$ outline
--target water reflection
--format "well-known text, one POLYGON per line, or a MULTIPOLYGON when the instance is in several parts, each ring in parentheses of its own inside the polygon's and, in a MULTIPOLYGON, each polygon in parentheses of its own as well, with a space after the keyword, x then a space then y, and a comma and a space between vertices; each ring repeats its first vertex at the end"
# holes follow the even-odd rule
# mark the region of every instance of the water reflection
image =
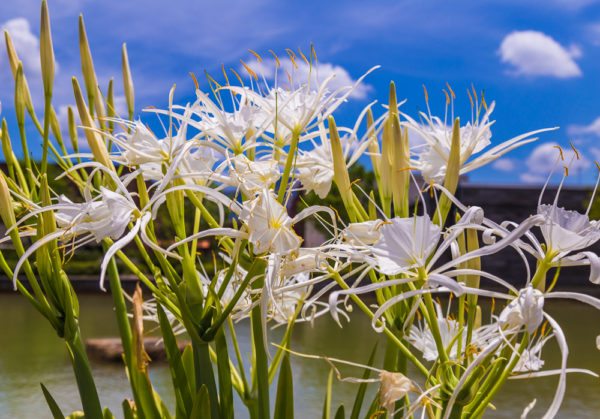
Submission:
MULTIPOLYGON (((49 388, 65 413, 79 408, 78 395, 64 347, 49 325, 19 296, 11 294, 0 294, 0 315, 3 320, 0 336, 0 417, 50 417, 39 387, 41 381, 49 388)), ((380 337, 370 329, 368 321, 360 314, 353 317, 352 327, 339 328, 328 316, 317 320, 314 326, 306 324, 298 325, 293 334, 292 347, 297 351, 365 362, 374 344, 380 337)), ((600 333, 600 317, 595 310, 576 303, 552 301, 546 304, 548 310, 563 326, 571 347, 570 366, 600 371, 600 353, 596 350, 595 339, 600 333)), ((523 408, 536 397, 537 407, 530 417, 539 417, 552 399, 556 378, 541 378, 536 380, 510 382, 496 400, 497 409, 486 416, 492 418, 518 418, 523 408)), ((300 417, 320 417, 328 368, 324 362, 293 358, 295 402, 300 417)), ((600 380, 582 375, 570 375, 568 381, 568 390, 560 416, 565 418, 600 418, 600 380)), ((81 322, 85 337, 113 336, 117 333, 109 295, 82 295, 81 299, 82 315, 81 322)), ((123 369, 118 365, 94 363, 94 369, 102 402, 120 417, 120 402, 131 393, 123 369)), ((168 403, 172 403, 169 372, 163 364, 151 365, 151 375, 156 388, 168 403)), ((333 407, 343 403, 347 409, 351 408, 357 387, 352 384, 335 382, 333 407)), ((549 344, 545 356, 548 368, 557 367, 560 361, 556 344, 549 344)), ((250 352, 247 325, 241 324, 238 332, 243 355, 250 352)), ((359 376, 361 371, 342 368, 344 374, 359 376)), ((283 331, 276 329, 271 332, 277 338, 283 331)))

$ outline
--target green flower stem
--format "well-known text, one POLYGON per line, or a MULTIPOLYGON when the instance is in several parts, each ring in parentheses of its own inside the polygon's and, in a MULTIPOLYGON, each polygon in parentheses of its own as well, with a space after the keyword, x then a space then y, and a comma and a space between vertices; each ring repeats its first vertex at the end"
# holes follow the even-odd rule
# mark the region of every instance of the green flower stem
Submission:
POLYGON ((546 277, 549 270, 552 266, 551 262, 555 255, 555 253, 548 251, 543 259, 538 262, 537 267, 531 282, 533 287, 543 292, 545 291, 546 285, 546 277))
MULTIPOLYGON (((430 372, 414 355, 390 329, 386 326, 383 330, 385 334, 398 348, 404 355, 408 361, 410 361, 424 376, 429 378, 435 385, 436 381, 434 377, 430 376, 430 372)), ((371 320, 374 318, 374 314, 369 308, 358 296, 351 294, 350 297, 357 305, 371 320)), ((350 288, 339 274, 331 269, 329 269, 331 276, 342 289, 347 290, 350 288)))
MULTIPOLYGON (((423 298, 427 315, 427 320, 429 324, 430 330, 433 336, 438 351, 439 361, 441 364, 445 364, 450 360, 446 352, 446 349, 442 341, 436 312, 431 294, 427 293, 423 293, 423 298)), ((419 278, 422 282, 426 280, 426 274, 423 269, 419 269, 419 278)))
POLYGON ((286 160, 283 173, 281 178, 277 197, 279 202, 282 203, 284 202, 287 186, 290 176, 291 171, 295 161, 297 155, 296 151, 297 151, 300 133, 300 129, 294 129, 292 132, 292 136, 291 141, 286 160))

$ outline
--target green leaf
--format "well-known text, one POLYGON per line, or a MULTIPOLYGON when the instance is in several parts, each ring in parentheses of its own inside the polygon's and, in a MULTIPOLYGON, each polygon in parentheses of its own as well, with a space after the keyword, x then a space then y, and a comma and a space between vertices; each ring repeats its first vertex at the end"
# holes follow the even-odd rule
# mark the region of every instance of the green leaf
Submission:
POLYGON ((212 363, 210 358, 209 343, 198 340, 196 341, 193 340, 193 350, 194 356, 197 387, 205 387, 210 400, 209 406, 210 406, 212 417, 217 418, 219 414, 219 402, 216 383, 212 363))
POLYGON ((323 408, 322 418, 325 419, 330 419, 331 404, 333 377, 334 372, 332 368, 329 373, 327 384, 325 399, 324 401, 323 408))
POLYGON ((219 402, 220 408, 220 417, 224 419, 233 419, 234 415, 233 406, 233 397, 231 376, 230 361, 228 353, 227 343, 224 332, 224 328, 220 327, 215 337, 215 351, 217 355, 217 367, 219 386, 219 392, 220 398, 219 402))
POLYGON ((211 410, 209 394, 206 385, 201 385, 200 389, 195 398, 191 413, 190 418, 198 418, 207 419, 212 418, 211 414, 211 410))
POLYGON ((188 384, 191 390, 191 394, 195 394, 196 392, 195 371, 194 358, 192 346, 189 343, 184 349, 181 359, 185 370, 187 374, 188 384))
POLYGON ((135 419, 135 415, 131 405, 131 402, 129 400, 125 399, 122 403, 122 407, 123 411, 124 419, 135 419))
POLYGON ((174 388, 176 395, 176 408, 178 416, 187 417, 189 410, 192 405, 192 395, 185 367, 182 360, 182 356, 170 323, 161 305, 157 303, 157 312, 163 340, 172 378, 174 388))
POLYGON ((291 365, 288 352, 285 352, 282 359, 277 387, 277 392, 276 396, 274 418, 277 419, 293 419, 294 415, 294 406, 293 381, 291 365))
POLYGON ((48 406, 52 414, 54 419, 64 419, 65 415, 62 412, 57 403, 52 396, 45 386, 41 383, 40 384, 41 388, 45 398, 48 406))
POLYGON ((104 408, 103 413, 103 418, 106 419, 115 419, 115 417, 112 412, 108 408, 104 408))
POLYGON ((345 411, 343 403, 342 405, 340 405, 335 414, 334 419, 345 419, 345 411))
POLYGON ((73 340, 66 342, 71 358, 73 368, 82 404, 83 410, 87 419, 102 419, 103 417, 101 405, 88 359, 78 329, 73 340))
MULTIPOLYGON (((361 411, 368 384, 367 382, 362 382, 359 387, 357 392, 352 410, 350 415, 350 419, 358 419, 361 411)), ((367 365, 372 367, 377 349, 377 342, 373 348, 370 355, 367 365)), ((365 373, 364 371, 362 378, 364 380, 368 380, 371 374, 371 369, 365 369, 365 373)))

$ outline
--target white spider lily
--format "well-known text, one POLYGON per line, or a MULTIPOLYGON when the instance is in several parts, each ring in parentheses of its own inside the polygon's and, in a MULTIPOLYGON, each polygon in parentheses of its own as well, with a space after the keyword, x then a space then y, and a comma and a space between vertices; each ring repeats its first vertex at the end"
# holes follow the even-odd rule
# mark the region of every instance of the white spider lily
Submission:
MULTIPOLYGON (((596 376, 593 372, 580 369, 567 369, 568 347, 567 342, 561 327, 552 317, 543 311, 544 300, 551 299, 572 299, 589 305, 600 310, 600 299, 583 294, 570 292, 550 292, 544 293, 530 286, 519 291, 517 297, 506 294, 500 294, 478 289, 469 289, 465 287, 464 292, 469 293, 503 299, 510 301, 506 308, 502 311, 498 319, 499 325, 507 327, 507 333, 517 333, 522 329, 530 333, 534 332, 545 319, 548 323, 552 331, 552 336, 555 337, 561 353, 561 366, 559 370, 528 372, 521 376, 517 375, 510 378, 522 378, 541 377, 551 375, 559 375, 559 381, 554 398, 543 418, 550 419, 555 417, 562 403, 566 387, 566 375, 571 372, 584 373, 596 376)), ((505 337, 501 336, 491 340, 488 345, 468 367, 456 386, 447 406, 447 414, 443 417, 447 418, 451 408, 467 377, 489 354, 496 352, 502 343, 506 341, 505 337)), ((533 356, 527 354, 521 364, 524 368, 528 356, 531 357, 529 367, 539 366, 539 360, 534 359, 537 354, 534 347, 527 350, 533 351, 533 356)), ((451 291, 442 287, 434 290, 427 290, 431 293, 446 292, 451 291)), ((513 356, 518 356, 517 351, 514 350, 513 356)), ((409 298, 410 294, 402 299, 409 298)))
POLYGON ((57 224, 59 228, 54 232, 41 238, 30 246, 19 260, 14 270, 13 281, 16 285, 19 271, 26 260, 40 248, 53 240, 60 240, 67 243, 71 242, 71 251, 86 244, 94 241, 98 243, 106 238, 119 239, 106 253, 102 265, 102 271, 100 281, 100 287, 102 288, 108 262, 116 252, 133 240, 140 227, 140 219, 137 220, 131 232, 120 238, 126 230, 129 223, 140 215, 138 208, 130 197, 114 192, 102 187, 98 199, 80 203, 74 203, 64 196, 60 197, 57 204, 38 208, 21 219, 17 225, 34 216, 47 211, 54 211, 57 224))
POLYGON ((231 185, 239 187, 246 194, 251 195, 263 189, 268 189, 277 182, 280 177, 280 172, 278 163, 274 160, 259 160, 255 161, 249 160, 245 155, 241 154, 230 159, 230 163, 229 176, 231 185))
MULTIPOLYGON (((436 361, 439 355, 433 334, 427 325, 422 326, 412 325, 406 340, 423 354, 423 358, 428 361, 436 361)), ((443 317, 439 317, 434 321, 437 321, 441 340, 448 353, 448 357, 452 360, 458 359, 457 348, 457 342, 456 338, 460 332, 460 327, 457 321, 443 317)), ((463 347, 466 340, 466 334, 463 334, 463 347)))
MULTIPOLYGON (((465 174, 493 161, 514 149, 537 140, 531 136, 557 128, 553 128, 536 130, 517 136, 483 152, 491 143, 491 126, 495 121, 488 120, 495 106, 493 101, 480 120, 475 120, 460 128, 460 174, 465 174), (471 157, 479 153, 483 153, 472 158, 471 157)), ((439 118, 422 112, 419 114, 425 122, 419 123, 406 114, 402 115, 408 120, 403 124, 418 133, 426 144, 417 146, 424 148, 418 153, 418 160, 416 164, 427 182, 443 183, 449 158, 452 139, 452 128, 439 118)))
POLYGON ((218 105, 204 92, 196 90, 198 100, 192 107, 193 115, 198 116, 199 120, 188 120, 189 125, 199 130, 222 149, 223 154, 230 152, 237 154, 255 146, 257 140, 271 124, 274 117, 246 99, 245 92, 239 92, 242 100, 234 101, 234 108, 232 112, 225 111, 222 105, 218 105))
POLYGON ((380 228, 381 239, 374 244, 373 251, 380 272, 387 275, 395 275, 410 269, 424 267, 429 257, 437 247, 441 237, 441 228, 432 222, 428 215, 405 218, 394 218, 380 228))
POLYGON ((352 245, 372 245, 381 241, 382 236, 381 229, 385 223, 381 220, 372 220, 364 222, 350 223, 342 232, 342 239, 346 242, 352 245))
POLYGON ((276 197, 270 190, 263 190, 256 198, 244 204, 240 218, 247 226, 249 233, 249 239, 253 246, 253 250, 255 254, 262 254, 266 252, 270 252, 283 255, 296 251, 300 246, 302 242, 302 238, 297 235, 293 229, 293 219, 288 215, 287 210, 282 204, 278 202, 276 197))
POLYGON ((289 90, 278 87, 267 87, 268 91, 265 95, 243 87, 227 86, 223 88, 230 90, 260 109, 268 115, 273 115, 273 125, 267 130, 273 133, 277 143, 284 144, 291 140, 291 134, 294 132, 298 134, 309 129, 326 120, 347 98, 362 82, 367 75, 379 67, 373 67, 362 76, 351 86, 344 86, 334 91, 329 91, 329 85, 335 77, 335 73, 325 79, 316 89, 308 81, 293 90, 289 90))
POLYGON ((248 232, 249 240, 253 245, 254 254, 262 254, 268 252, 281 256, 297 252, 303 240, 294 232, 293 225, 314 214, 321 212, 327 213, 331 219, 333 228, 337 235, 336 217, 334 212, 329 208, 321 206, 314 206, 304 209, 292 218, 288 214, 286 207, 279 202, 272 191, 264 189, 255 198, 244 203, 239 217, 246 225, 248 232))
POLYGON ((594 220, 590 220, 587 214, 582 214, 576 211, 572 211, 553 205, 540 205, 538 208, 538 214, 545 216, 545 222, 540 227, 548 252, 568 253, 586 248, 600 240, 600 223, 594 220))
POLYGON ((100 192, 100 200, 80 203, 75 203, 64 196, 59 196, 55 216, 58 227, 63 229, 63 238, 67 239, 70 237, 88 234, 98 243, 107 237, 117 239, 122 236, 133 214, 137 209, 134 203, 120 194, 101 187, 100 192))
POLYGON ((524 327, 527 332, 531 334, 540 326, 543 321, 544 296, 542 292, 530 286, 519 291, 519 296, 509 303, 507 307, 503 310, 498 318, 500 325, 510 328, 514 328, 519 329, 524 327))
MULTIPOLYGON (((541 357, 543 347, 548 340, 553 336, 551 335, 541 339, 530 347, 525 349, 522 353, 516 365, 512 371, 516 373, 521 372, 533 372, 541 370, 544 365, 544 361, 541 357)), ((516 349, 518 350, 518 345, 516 349)))
POLYGON ((332 185, 334 174, 331 147, 329 143, 325 142, 308 151, 299 151, 296 162, 296 177, 301 183, 303 187, 306 191, 313 191, 322 199, 326 197, 329 193, 332 185))
POLYGON ((137 121, 129 125, 133 128, 131 133, 125 133, 116 135, 113 139, 122 150, 121 155, 116 159, 120 162, 129 166, 139 166, 148 163, 160 163, 169 157, 171 148, 172 149, 181 145, 164 139, 158 139, 141 121, 137 121))
MULTIPOLYGON (((565 177, 561 180, 554 202, 550 205, 541 203, 542 197, 550 179, 550 175, 540 195, 538 202, 537 218, 541 220, 539 224, 545 246, 540 241, 534 234, 528 232, 524 235, 529 243, 519 240, 514 243, 519 248, 529 253, 543 263, 547 263, 549 267, 589 265, 590 269, 589 279, 592 283, 600 284, 600 258, 593 252, 583 250, 600 240, 600 223, 594 220, 590 220, 588 214, 599 182, 596 183, 591 202, 585 214, 565 209, 557 205, 559 196, 565 177)), ((503 235, 509 234, 508 226, 517 226, 511 222, 505 222, 500 225, 485 220, 494 232, 503 235)), ((484 240, 490 240, 489 234, 484 233, 484 240)))

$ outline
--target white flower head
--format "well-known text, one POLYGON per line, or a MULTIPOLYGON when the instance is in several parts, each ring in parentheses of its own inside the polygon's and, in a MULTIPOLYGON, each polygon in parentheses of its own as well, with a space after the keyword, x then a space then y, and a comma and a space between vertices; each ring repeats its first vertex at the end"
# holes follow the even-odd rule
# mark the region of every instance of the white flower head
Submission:
POLYGON ((531 334, 540 326, 543 321, 544 315, 544 293, 530 286, 520 290, 518 296, 507 305, 500 314, 498 318, 499 324, 512 329, 515 328, 519 329, 524 327, 527 332, 531 334))
POLYGON ((580 250, 589 247, 600 239, 600 223, 594 220, 590 220, 587 214, 582 214, 576 211, 567 210, 555 205, 538 205, 538 214, 545 216, 545 222, 540 227, 543 236, 549 252, 570 252, 580 250))
POLYGON ((331 146, 326 142, 317 146, 313 149, 309 151, 298 151, 296 166, 297 170, 296 177, 302 184, 303 188, 308 191, 314 191, 320 198, 324 199, 330 192, 334 176, 333 163, 331 151, 331 146))
POLYGON ((379 272, 388 275, 393 275, 415 267, 424 267, 428 258, 436 248, 441 236, 441 228, 432 222, 428 215, 405 218, 394 218, 380 227, 381 237, 373 246, 373 252, 377 261, 379 272))
POLYGON ((231 158, 230 171, 230 177, 234 185, 240 187, 245 194, 253 194, 264 189, 269 189, 280 177, 280 171, 277 161, 270 159, 253 161, 248 159, 245 155, 241 154, 231 158))
MULTIPOLYGON (((496 121, 490 121, 490 116, 496 104, 493 101, 479 119, 480 106, 475 105, 477 116, 470 122, 460 128, 460 174, 465 174, 497 159, 512 150, 536 140, 533 135, 556 128, 537 130, 520 135, 504 142, 484 152, 491 143, 492 134, 490 127, 496 121)), ((452 142, 453 127, 437 117, 421 112, 424 123, 419 123, 407 115, 403 114, 408 121, 404 124, 418 135, 426 143, 417 145, 421 150, 417 152, 419 158, 416 163, 427 182, 442 183, 446 173, 452 142)))
MULTIPOLYGON (((412 325, 407 339, 414 347, 422 353, 425 360, 432 361, 436 361, 439 355, 433 334, 428 326, 423 325, 422 327, 412 325)), ((457 359, 457 342, 456 337, 460 330, 460 326, 457 321, 443 317, 438 315, 436 320, 438 324, 441 340, 445 348, 448 348, 448 356, 453 360, 457 359), (451 348, 448 346, 453 343, 451 348)), ((466 341, 466 335, 463 333, 463 348, 466 341)))
POLYGON ((378 242, 382 238, 381 228, 385 223, 380 220, 370 220, 370 221, 351 223, 342 231, 342 239, 346 242, 353 245, 372 245, 378 242))
POLYGON ((293 229, 293 223, 292 218, 288 215, 287 210, 277 199, 271 191, 267 190, 263 190, 252 200, 244 203, 240 218, 246 225, 249 231, 249 240, 254 245, 254 254, 262 254, 268 252, 284 255, 298 250, 302 242, 302 238, 297 235, 293 229))
POLYGON ((74 203, 64 196, 60 196, 58 201, 59 207, 55 214, 57 225, 66 231, 68 235, 75 235, 90 234, 97 243, 108 237, 115 239, 120 238, 123 234, 131 220, 132 214, 138 209, 133 202, 121 194, 114 192, 102 187, 100 191, 100 199, 82 203, 74 203))

